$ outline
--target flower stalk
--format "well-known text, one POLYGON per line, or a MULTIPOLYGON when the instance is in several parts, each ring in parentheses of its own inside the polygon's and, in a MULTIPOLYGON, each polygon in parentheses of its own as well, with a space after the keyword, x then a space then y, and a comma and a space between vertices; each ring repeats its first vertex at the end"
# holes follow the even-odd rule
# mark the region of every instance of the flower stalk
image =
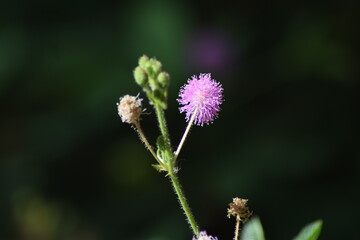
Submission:
POLYGON ((236 218, 236 224, 235 229, 234 240, 238 240, 239 238, 239 233, 240 223, 240 219, 236 218))
POLYGON ((252 214, 247 205, 248 200, 246 199, 237 198, 233 198, 233 202, 229 204, 228 215, 229 219, 233 215, 236 219, 235 233, 234 240, 238 240, 240 227, 240 223, 245 223, 249 218, 252 214))
POLYGON ((162 71, 162 64, 154 58, 149 58, 144 55, 139 60, 138 64, 133 73, 136 83, 143 89, 155 111, 161 135, 157 139, 157 147, 156 152, 152 147, 145 136, 140 124, 140 116, 143 111, 141 105, 142 100, 137 97, 127 95, 120 99, 118 106, 118 111, 122 121, 130 124, 137 130, 139 137, 158 163, 153 165, 157 170, 166 172, 166 174, 170 179, 172 185, 181 207, 192 230, 194 235, 198 239, 217 239, 210 236, 207 236, 205 232, 199 232, 199 228, 197 223, 186 199, 184 192, 177 175, 176 161, 193 124, 201 126, 211 123, 217 117, 222 101, 222 89, 220 84, 211 78, 211 74, 200 74, 199 77, 193 76, 180 90, 178 102, 183 106, 179 108, 180 112, 185 112, 188 124, 180 142, 175 152, 173 152, 165 117, 164 111, 167 107, 167 91, 169 84, 169 73, 162 71))
POLYGON ((193 117, 191 117, 186 129, 179 144, 177 149, 174 155, 174 160, 172 161, 176 162, 176 160, 180 152, 185 141, 190 130, 192 126, 198 111, 198 109, 197 107, 192 116, 193 117))
MULTIPOLYGON (((157 149, 153 148, 145 136, 140 124, 141 116, 144 112, 139 94, 135 96, 126 95, 120 98, 117 104, 117 109, 122 122, 130 124, 137 132, 140 139, 158 163, 152 165, 156 170, 165 172, 172 185, 181 207, 192 230, 194 235, 192 240, 218 240, 218 238, 207 234, 206 231, 200 231, 190 207, 187 201, 182 187, 177 174, 178 170, 176 163, 178 157, 192 126, 195 125, 201 126, 212 123, 217 117, 223 100, 222 94, 223 90, 220 83, 211 78, 211 73, 206 74, 194 75, 180 90, 178 101, 181 106, 179 109, 181 113, 185 113, 185 118, 188 124, 177 148, 173 153, 165 117, 164 111, 167 107, 167 90, 169 86, 169 73, 162 71, 162 64, 154 58, 149 59, 145 54, 139 60, 138 65, 134 70, 133 74, 135 81, 143 90, 146 94, 150 103, 154 108, 158 122, 158 126, 161 133, 156 142, 157 149)), ((234 216, 236 220, 234 240, 238 240, 241 224, 244 224, 252 214, 247 205, 248 199, 233 198, 233 202, 229 204, 228 217, 234 216)), ((319 220, 305 227, 295 239, 310 236, 316 240, 321 230, 322 222, 323 221, 319 220)), ((256 235, 263 239, 264 235, 260 221, 256 218, 249 226, 257 229, 256 235)))
MULTIPOLYGON (((177 156, 172 154, 172 151, 166 123, 163 110, 155 103, 155 108, 159 125, 160 130, 165 141, 165 147, 167 154, 171 154, 171 158, 166 162, 168 165, 168 173, 167 175, 170 179, 174 189, 176 195, 183 210, 189 224, 195 236, 198 237, 199 235, 199 230, 196 221, 187 201, 183 190, 176 173, 175 169, 175 164, 177 156)), ((186 135, 192 123, 190 121, 188 127, 184 135, 186 135)), ((180 151, 181 147, 177 149, 180 151)))
POLYGON ((152 146, 150 144, 145 136, 145 135, 142 129, 139 121, 136 121, 134 124, 135 130, 138 132, 140 140, 144 143, 146 147, 151 153, 157 162, 161 165, 163 165, 163 164, 162 160, 158 158, 158 157, 154 151, 152 146))

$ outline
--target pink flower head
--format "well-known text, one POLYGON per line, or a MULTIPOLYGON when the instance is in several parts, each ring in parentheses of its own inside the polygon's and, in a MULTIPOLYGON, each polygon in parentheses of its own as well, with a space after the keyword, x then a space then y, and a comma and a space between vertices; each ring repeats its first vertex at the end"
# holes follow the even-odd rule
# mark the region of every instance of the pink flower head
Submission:
POLYGON ((193 237, 193 240, 218 240, 218 239, 217 237, 213 237, 209 235, 207 235, 206 231, 202 231, 201 233, 200 231, 199 238, 193 237))
POLYGON ((194 120, 194 124, 203 126, 205 122, 207 124, 212 122, 217 117, 220 110, 220 105, 223 101, 222 96, 223 89, 221 86, 221 84, 212 79, 210 73, 206 74, 200 74, 198 79, 194 74, 185 85, 181 87, 179 95, 180 98, 176 100, 183 106, 179 108, 180 112, 186 112, 186 120, 189 121, 191 117, 197 109, 197 112, 194 120))

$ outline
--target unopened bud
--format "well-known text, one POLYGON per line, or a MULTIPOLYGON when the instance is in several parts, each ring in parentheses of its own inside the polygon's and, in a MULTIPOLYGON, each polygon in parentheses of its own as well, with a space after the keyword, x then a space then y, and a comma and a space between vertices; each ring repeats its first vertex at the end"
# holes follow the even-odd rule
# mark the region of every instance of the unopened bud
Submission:
POLYGON ((169 86, 170 78, 169 74, 166 72, 162 72, 158 75, 157 79, 160 85, 164 88, 165 88, 169 86))
POLYGON ((140 57, 138 63, 140 67, 145 68, 145 66, 149 59, 146 55, 144 55, 140 57))
POLYGON ((157 74, 161 71, 162 66, 161 62, 160 62, 157 60, 153 59, 152 64, 152 68, 154 73, 157 74))
POLYGON ((147 72, 149 74, 150 74, 151 77, 153 73, 152 60, 151 58, 150 60, 145 63, 144 68, 147 72))
POLYGON ((123 97, 121 97, 119 103, 117 104, 118 108, 118 113, 121 118, 122 122, 125 122, 131 124, 135 124, 139 119, 142 112, 142 106, 141 101, 143 100, 139 98, 134 96, 126 95, 123 97))
POLYGON ((138 66, 139 67, 136 67, 133 73, 135 80, 137 84, 143 87, 144 86, 145 86, 148 81, 148 77, 146 73, 143 68, 142 68, 138 66))

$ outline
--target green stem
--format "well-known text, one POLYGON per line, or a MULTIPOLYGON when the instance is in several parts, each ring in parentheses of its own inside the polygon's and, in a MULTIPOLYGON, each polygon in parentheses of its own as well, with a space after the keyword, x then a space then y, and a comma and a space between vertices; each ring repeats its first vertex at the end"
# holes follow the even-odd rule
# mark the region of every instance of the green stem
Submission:
POLYGON ((158 158, 152 147, 149 143, 142 129, 139 121, 138 121, 134 123, 135 129, 138 133, 141 140, 145 145, 147 149, 148 149, 159 164, 164 167, 164 165, 161 159, 158 158))
POLYGON ((181 206, 187 218, 189 225, 190 223, 191 229, 192 229, 195 236, 198 237, 199 235, 198 225, 197 224, 189 206, 187 202, 180 183, 177 176, 174 172, 170 172, 169 175, 170 178, 176 194, 179 200, 181 206))
POLYGON ((174 155, 171 146, 167 127, 165 119, 164 112, 160 105, 155 103, 154 106, 157 116, 161 133, 165 141, 165 145, 167 155, 165 160, 169 167, 167 176, 169 176, 172 184, 181 206, 186 216, 187 220, 191 227, 195 236, 198 237, 199 233, 198 226, 196 222, 189 206, 187 202, 183 191, 180 183, 176 174, 174 170, 174 155))
POLYGON ((161 130, 162 135, 169 145, 170 147, 170 143, 169 136, 166 124, 164 113, 160 105, 159 104, 155 104, 154 107, 156 111, 157 116, 159 124, 160 132, 161 130))
POLYGON ((159 104, 155 104, 154 107, 155 108, 159 124, 159 126, 160 130, 165 142, 165 155, 163 160, 168 164, 170 169, 173 169, 174 165, 172 158, 173 158, 173 154, 170 142, 170 140, 167 127, 163 109, 161 107, 159 104))

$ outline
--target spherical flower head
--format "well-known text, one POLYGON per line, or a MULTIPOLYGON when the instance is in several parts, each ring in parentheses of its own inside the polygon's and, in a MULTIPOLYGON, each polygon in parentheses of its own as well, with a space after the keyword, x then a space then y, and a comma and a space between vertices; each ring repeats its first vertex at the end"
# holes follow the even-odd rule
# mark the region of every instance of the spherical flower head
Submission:
POLYGON ((179 108, 180 112, 186 112, 186 120, 189 121, 192 115, 197 111, 194 121, 195 125, 202 125, 212 123, 215 118, 217 117, 220 110, 220 106, 223 101, 222 95, 223 89, 221 86, 221 84, 212 79, 210 73, 206 74, 200 74, 199 77, 195 76, 188 80, 187 84, 181 87, 179 95, 180 98, 176 100, 183 106, 179 108))
POLYGON ((126 96, 121 97, 119 103, 117 103, 118 109, 118 113, 121 118, 122 122, 125 122, 131 124, 135 124, 139 119, 142 112, 142 105, 141 103, 142 99, 140 99, 136 96, 124 95, 126 96))
POLYGON ((218 240, 218 239, 217 237, 213 237, 209 235, 209 237, 206 233, 206 231, 202 231, 201 233, 200 231, 199 238, 193 237, 193 239, 191 240, 218 240))

